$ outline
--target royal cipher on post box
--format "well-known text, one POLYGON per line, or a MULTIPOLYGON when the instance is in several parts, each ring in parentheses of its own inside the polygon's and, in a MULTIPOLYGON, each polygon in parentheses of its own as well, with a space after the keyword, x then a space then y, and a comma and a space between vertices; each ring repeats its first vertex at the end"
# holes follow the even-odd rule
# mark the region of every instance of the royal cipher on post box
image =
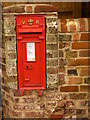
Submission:
POLYGON ((17 15, 16 18, 16 29, 17 47, 17 57, 18 75, 19 89, 22 90, 42 90, 46 89, 46 83, 45 62, 45 16, 43 15, 17 15))

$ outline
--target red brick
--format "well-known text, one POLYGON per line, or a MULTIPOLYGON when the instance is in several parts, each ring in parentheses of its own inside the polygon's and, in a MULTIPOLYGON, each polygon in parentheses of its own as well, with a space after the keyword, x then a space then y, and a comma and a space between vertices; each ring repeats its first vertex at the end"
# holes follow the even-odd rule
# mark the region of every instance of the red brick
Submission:
POLYGON ((63 114, 53 114, 50 116, 50 120, 52 120, 52 118, 58 119, 59 118, 63 118, 63 114))
POLYGON ((90 33, 82 33, 80 39, 82 41, 89 41, 90 39, 90 33))
POLYGON ((67 21, 64 19, 62 19, 60 20, 61 24, 61 32, 67 32, 67 21))
POLYGON ((86 42, 74 42, 76 43, 72 43, 72 49, 88 49, 90 45, 90 43, 86 42))
POLYGON ((76 32, 76 25, 74 21, 75 20, 69 20, 69 22, 70 32, 76 32))
POLYGON ((75 41, 79 40, 79 34, 73 34, 73 40, 77 40, 75 41))
POLYGON ((86 22, 84 18, 80 18, 78 19, 79 21, 80 27, 80 31, 83 32, 83 31, 87 31, 86 28, 86 22))
POLYGON ((82 57, 90 57, 90 50, 82 50, 84 51, 79 51, 79 56, 82 57))
POLYGON ((89 67, 87 68, 81 69, 80 72, 80 76, 90 76, 90 68, 89 67))
POLYGON ((90 33, 90 18, 88 18, 88 30, 90 33))
POLYGON ((3 8, 3 13, 21 13, 25 12, 24 7, 25 6, 11 6, 13 7, 8 7, 4 9, 3 8))
POLYGON ((60 74, 59 77, 59 84, 61 85, 65 83, 65 74, 60 74))
POLYGON ((25 11, 28 13, 32 13, 32 7, 30 6, 25 6, 25 11))
POLYGON ((78 92, 79 88, 78 90, 78 86, 67 86, 63 87, 60 87, 60 91, 63 92, 78 92))
POLYGON ((82 82, 82 78, 80 77, 72 77, 74 76, 68 78, 69 81, 69 84, 81 84, 82 82))
POLYGON ((78 66, 81 65, 79 66, 85 65, 89 65, 90 63, 90 59, 75 59, 77 60, 73 59, 69 59, 68 63, 67 64, 67 65, 72 66, 78 66))
POLYGON ((43 6, 37 5, 39 6, 35 6, 34 11, 35 13, 44 12, 57 12, 58 11, 57 7, 53 6, 43 6))
POLYGON ((82 85, 81 87, 80 85, 80 92, 88 92, 90 88, 90 86, 86 86, 82 85))

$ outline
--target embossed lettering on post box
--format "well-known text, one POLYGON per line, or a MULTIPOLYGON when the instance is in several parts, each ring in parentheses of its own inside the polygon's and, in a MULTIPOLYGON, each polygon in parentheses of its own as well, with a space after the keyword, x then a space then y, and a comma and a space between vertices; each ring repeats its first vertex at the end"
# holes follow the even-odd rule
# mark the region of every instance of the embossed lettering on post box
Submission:
POLYGON ((22 90, 42 90, 46 89, 46 82, 45 59, 45 19, 44 15, 17 15, 16 18, 16 27, 17 45, 17 59, 18 75, 19 89, 22 90))

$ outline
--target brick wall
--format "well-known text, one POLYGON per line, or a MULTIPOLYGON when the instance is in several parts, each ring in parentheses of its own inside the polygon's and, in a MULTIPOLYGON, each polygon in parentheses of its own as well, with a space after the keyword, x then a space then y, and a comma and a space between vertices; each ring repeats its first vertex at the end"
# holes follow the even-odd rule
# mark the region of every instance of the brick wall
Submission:
MULTIPOLYGON (((68 93, 68 96, 71 103, 71 107, 69 105, 69 111, 71 109, 76 112, 76 114, 75 112, 77 118, 82 118, 82 116, 88 116, 88 90, 90 86, 87 84, 90 84, 90 67, 89 69, 90 61, 90 49, 89 51, 90 44, 89 42, 90 38, 90 34, 89 29, 90 31, 89 19, 85 18, 79 18, 77 19, 60 19, 58 20, 59 30, 58 38, 59 42, 59 78, 60 88, 60 92, 67 93, 68 93)), ((68 116, 68 115, 69 114, 65 115, 68 116)))
POLYGON ((88 75, 89 67, 88 68, 89 58, 89 41, 88 43, 89 37, 89 33, 88 31, 90 30, 89 19, 85 18, 75 19, 57 19, 57 8, 47 5, 23 5, 25 4, 21 5, 11 6, 3 9, 3 43, 2 48, 3 46, 2 71, 3 69, 2 78, 2 94, 3 114, 3 118, 58 118, 88 118, 88 87, 90 75, 88 75), (47 89, 43 92, 41 97, 38 96, 38 91, 24 91, 22 96, 21 94, 17 87, 17 78, 16 51, 16 46, 15 23, 15 15, 18 14, 22 14, 20 13, 31 14, 33 13, 38 14, 36 13, 45 14, 46 18, 46 26, 47 24, 46 33, 46 50, 47 80, 47 89))
POLYGON ((0 2, 0 120, 2 117, 2 111, 1 98, 1 80, 2 68, 1 60, 2 58, 2 23, 1 25, 2 21, 2 7, 0 2))

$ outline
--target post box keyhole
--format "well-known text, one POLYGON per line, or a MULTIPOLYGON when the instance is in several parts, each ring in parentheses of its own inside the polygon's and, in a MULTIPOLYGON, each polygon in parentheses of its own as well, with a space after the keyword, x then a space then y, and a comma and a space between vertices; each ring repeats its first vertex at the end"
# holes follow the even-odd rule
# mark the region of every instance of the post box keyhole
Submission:
POLYGON ((25 67, 28 69, 28 66, 25 67))

